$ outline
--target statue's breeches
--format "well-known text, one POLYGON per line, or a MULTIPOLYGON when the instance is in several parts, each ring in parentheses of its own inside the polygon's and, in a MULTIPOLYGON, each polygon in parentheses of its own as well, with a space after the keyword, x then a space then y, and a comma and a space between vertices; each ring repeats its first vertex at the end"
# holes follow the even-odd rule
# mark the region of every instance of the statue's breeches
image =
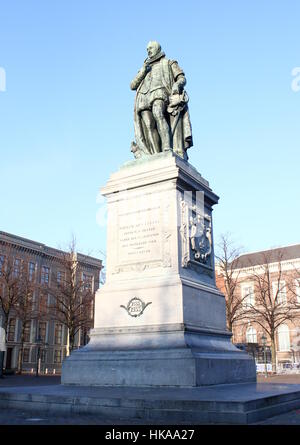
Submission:
POLYGON ((165 88, 160 88, 153 91, 149 92, 145 94, 141 93, 138 93, 136 103, 136 111, 139 112, 152 109, 152 105, 154 101, 158 99, 163 100, 167 105, 169 98, 168 94, 165 88))

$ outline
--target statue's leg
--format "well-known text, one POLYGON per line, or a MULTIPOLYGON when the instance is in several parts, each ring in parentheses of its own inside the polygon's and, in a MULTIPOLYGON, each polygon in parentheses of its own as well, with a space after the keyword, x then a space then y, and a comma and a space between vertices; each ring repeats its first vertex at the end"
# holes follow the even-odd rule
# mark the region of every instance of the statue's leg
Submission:
POLYGON ((156 99, 153 103, 152 107, 152 111, 158 130, 159 135, 162 143, 162 151, 167 151, 171 149, 170 130, 168 123, 165 117, 165 109, 166 107, 164 101, 160 99, 156 99))
POLYGON ((143 121, 143 123, 146 128, 147 133, 146 137, 148 142, 150 146, 150 150, 152 154, 160 152, 160 145, 159 136, 156 127, 155 121, 152 115, 151 111, 146 110, 141 112, 141 116, 143 121))

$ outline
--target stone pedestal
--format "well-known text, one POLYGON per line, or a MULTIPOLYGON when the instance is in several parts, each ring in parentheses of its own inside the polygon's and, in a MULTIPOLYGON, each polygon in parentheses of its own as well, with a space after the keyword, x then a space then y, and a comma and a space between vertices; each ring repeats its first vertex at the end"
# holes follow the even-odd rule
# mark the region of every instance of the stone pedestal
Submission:
POLYGON ((226 330, 225 301, 215 284, 213 252, 212 207, 218 200, 206 181, 191 165, 172 153, 168 152, 129 162, 113 175, 101 192, 108 198, 107 283, 97 292, 95 302, 95 327, 90 334, 91 339, 87 346, 73 353, 63 362, 62 383, 80 385, 164 386, 195 386, 243 382, 256 382, 255 362, 245 353, 234 347, 231 342, 231 333, 226 330))

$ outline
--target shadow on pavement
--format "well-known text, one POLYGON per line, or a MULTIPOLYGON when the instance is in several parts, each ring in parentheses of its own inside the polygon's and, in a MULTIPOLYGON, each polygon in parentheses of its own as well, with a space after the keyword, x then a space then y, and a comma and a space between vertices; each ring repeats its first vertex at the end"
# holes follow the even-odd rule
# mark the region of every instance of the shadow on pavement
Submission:
POLYGON ((60 384, 61 380, 61 376, 44 376, 44 375, 36 377, 35 375, 4 375, 3 378, 0 378, 0 387, 4 387, 25 386, 35 386, 40 385, 38 386, 56 385, 60 384))

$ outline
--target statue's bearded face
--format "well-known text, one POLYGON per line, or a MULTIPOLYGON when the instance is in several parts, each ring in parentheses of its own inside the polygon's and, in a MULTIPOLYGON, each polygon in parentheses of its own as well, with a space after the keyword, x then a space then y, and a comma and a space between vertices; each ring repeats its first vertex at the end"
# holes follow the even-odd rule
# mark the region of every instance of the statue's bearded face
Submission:
POLYGON ((150 58, 154 57, 157 53, 158 54, 161 48, 158 42, 153 41, 150 41, 147 46, 147 51, 149 59, 150 58))

